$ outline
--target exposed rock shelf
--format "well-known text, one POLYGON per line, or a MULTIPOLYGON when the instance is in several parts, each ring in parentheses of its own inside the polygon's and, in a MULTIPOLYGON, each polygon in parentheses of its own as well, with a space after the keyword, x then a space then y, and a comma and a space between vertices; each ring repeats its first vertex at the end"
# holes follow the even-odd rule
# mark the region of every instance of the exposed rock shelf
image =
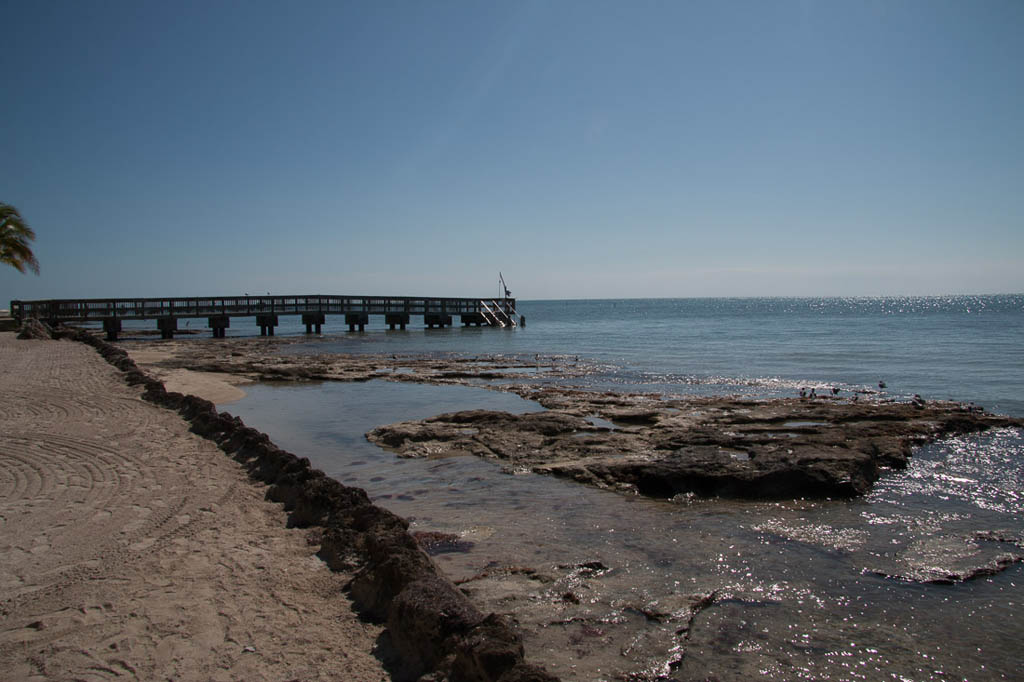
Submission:
POLYGON ((501 460, 510 471, 525 470, 571 478, 587 484, 665 498, 681 494, 745 498, 848 497, 866 493, 884 468, 903 468, 914 447, 950 435, 976 432, 999 426, 1024 426, 1024 420, 991 415, 954 402, 914 403, 859 401, 832 398, 753 400, 726 397, 659 400, 647 396, 605 395, 549 387, 528 395, 551 410, 520 415, 481 410, 460 412, 380 427, 367 434, 369 440, 407 457, 469 454, 501 460))

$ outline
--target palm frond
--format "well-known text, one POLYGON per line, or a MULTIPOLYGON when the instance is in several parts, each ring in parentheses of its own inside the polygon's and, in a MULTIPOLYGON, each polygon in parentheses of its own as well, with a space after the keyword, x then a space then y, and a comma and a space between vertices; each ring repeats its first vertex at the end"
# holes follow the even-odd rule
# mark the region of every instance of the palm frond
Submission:
POLYGON ((10 265, 23 274, 27 269, 39 275, 39 264, 29 244, 35 239, 35 233, 13 205, 0 202, 0 262, 10 265))

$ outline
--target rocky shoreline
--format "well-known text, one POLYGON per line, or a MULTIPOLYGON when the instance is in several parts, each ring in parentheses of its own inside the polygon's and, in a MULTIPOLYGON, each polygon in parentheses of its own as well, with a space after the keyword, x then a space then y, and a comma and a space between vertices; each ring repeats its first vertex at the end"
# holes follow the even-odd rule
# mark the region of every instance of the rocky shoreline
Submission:
POLYGON ((872 393, 758 400, 733 396, 668 398, 659 395, 597 392, 554 385, 552 381, 584 377, 594 369, 572 357, 550 357, 296 353, 289 350, 304 339, 236 340, 228 346, 196 340, 160 344, 165 355, 155 367, 225 374, 252 381, 393 381, 481 386, 514 393, 543 405, 545 412, 518 415, 487 411, 468 411, 378 427, 366 435, 369 440, 407 458, 471 455, 499 460, 508 472, 527 471, 564 477, 589 485, 659 498, 687 495, 761 499, 852 497, 866 493, 885 469, 903 469, 914 447, 948 436, 978 432, 997 427, 1024 427, 1024 420, 989 414, 979 407, 946 401, 897 401, 872 393))
MULTIPOLYGON (((702 515, 720 507, 754 509, 761 498, 796 512, 760 520, 749 528, 764 534, 765 542, 817 549, 850 562, 852 574, 897 582, 956 584, 998 573, 1021 562, 1019 533, 993 528, 936 534, 876 555, 865 531, 805 519, 799 511, 831 508, 839 498, 855 497, 869 491, 885 470, 903 468, 916 447, 952 435, 1021 426, 1021 420, 988 414, 977 406, 925 400, 894 400, 882 391, 757 400, 746 397, 679 397, 575 389, 571 380, 601 371, 571 357, 353 354, 318 353, 306 339, 242 340, 220 345, 200 339, 156 344, 122 344, 130 353, 164 354, 145 363, 152 371, 187 371, 191 368, 237 381, 315 382, 380 380, 480 387, 514 393, 545 408, 543 412, 516 414, 474 410, 379 427, 368 434, 368 439, 405 457, 442 458, 469 454, 496 462, 506 473, 544 473, 627 494, 626 504, 651 505, 634 497, 673 498, 681 504, 652 503, 667 510, 691 509, 702 515)), ((543 564, 500 554, 478 570, 454 576, 459 590, 481 609, 513 615, 531 651, 571 650, 575 661, 591 669, 627 669, 634 679, 661 679, 689 666, 697 671, 697 657, 707 654, 708 625, 726 617, 725 628, 739 627, 727 617, 734 594, 720 580, 700 579, 680 588, 637 589, 621 556, 597 552, 574 555, 569 562, 543 564)), ((430 554, 467 551, 472 542, 452 526, 428 524, 413 537, 430 554)), ((700 547, 705 540, 698 529, 690 539, 700 547)), ((559 674, 574 675, 567 665, 559 674)))
MULTIPOLYGON (((1003 426, 1020 427, 1020 421, 991 415, 974 406, 948 402, 898 401, 870 391, 837 396, 755 400, 748 397, 692 398, 577 390, 562 380, 585 376, 594 369, 572 357, 354 354, 317 353, 307 339, 284 338, 217 341, 124 342, 120 344, 152 377, 200 371, 244 388, 245 381, 304 382, 380 380, 472 386, 513 393, 536 402, 546 410, 524 416, 476 410, 377 428, 368 437, 403 456, 437 458, 469 454, 495 461, 509 474, 535 470, 634 496, 676 497, 672 509, 738 504, 714 497, 803 498, 783 505, 832 505, 823 499, 859 496, 888 468, 902 468, 914 447, 946 436, 1003 426), (655 472, 642 480, 636 472, 655 472)), ((454 575, 456 596, 446 586, 433 603, 444 614, 457 613, 464 594, 478 615, 492 610, 514 620, 492 616, 489 624, 504 622, 539 661, 572 678, 574 666, 542 662, 537 653, 571 648, 575 662, 592 669, 628 669, 634 679, 660 679, 686 664, 687 651, 701 652, 702 628, 728 610, 730 594, 718 580, 697 580, 686 588, 637 590, 619 556, 582 553, 565 563, 542 564, 499 554, 480 569, 454 575)), ((348 588, 367 616, 414 634, 417 622, 435 634, 437 611, 417 616, 420 598, 375 597, 387 571, 416 573, 427 555, 467 551, 473 541, 449 525, 391 529, 371 513, 369 537, 363 532, 359 514, 336 512, 305 517, 307 492, 292 498, 292 484, 278 472, 282 487, 273 491, 301 524, 312 522, 311 533, 324 558, 343 571, 363 574, 348 588), (382 523, 385 535, 401 536, 397 558, 373 537, 382 523), (380 567, 364 574, 365 561, 380 567)), ((752 526, 772 542, 779 539, 855 558, 854 574, 918 583, 958 583, 997 573, 1022 561, 1018 534, 997 530, 947 534, 913 543, 903 552, 875 556, 863 548, 865 534, 783 517, 752 526), (849 540, 834 550, 828 543, 849 540)), ((415 640, 423 631, 404 641, 403 656, 421 668, 436 646, 447 652, 426 679, 453 679, 453 643, 467 634, 443 637, 420 651, 415 640)), ((404 591, 406 584, 399 578, 391 592, 404 591)))
POLYGON ((183 369, 229 375, 251 381, 271 382, 366 381, 377 379, 420 383, 476 385, 483 382, 535 380, 549 378, 565 379, 587 375, 593 368, 574 358, 559 356, 490 356, 468 357, 452 354, 317 353, 307 351, 310 340, 300 337, 261 337, 229 340, 195 339, 153 342, 147 341, 120 341, 116 345, 132 355, 160 355, 159 359, 148 359, 144 364, 163 370, 183 369))

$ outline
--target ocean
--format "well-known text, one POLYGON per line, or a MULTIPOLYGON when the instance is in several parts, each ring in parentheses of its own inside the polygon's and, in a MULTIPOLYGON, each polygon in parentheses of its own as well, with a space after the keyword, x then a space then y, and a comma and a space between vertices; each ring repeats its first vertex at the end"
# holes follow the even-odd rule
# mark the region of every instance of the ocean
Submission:
MULTIPOLYGON (((566 680, 633 679, 787 679, 876 680, 1020 679, 1019 644, 1024 633, 1021 609, 1024 541, 1024 437, 1011 428, 920 447, 906 470, 886 473, 870 494, 860 499, 763 502, 687 498, 668 501, 632 497, 533 474, 508 475, 491 462, 465 457, 408 461, 368 443, 363 435, 374 426, 462 409, 485 408, 521 412, 543 409, 512 394, 475 387, 380 382, 250 385, 246 399, 223 407, 347 484, 366 488, 377 502, 412 520, 412 529, 457 534, 470 549, 434 558, 484 609, 511 613, 522 623, 528 655, 566 680), (1005 567, 971 580, 946 585, 923 582, 935 567, 1005 567), (500 566, 527 566, 551 578, 550 582, 467 580, 500 566), (696 596, 706 597, 699 609, 652 617, 671 605, 692 604, 696 596), (571 583, 580 603, 563 603, 558 592, 571 583)), ((687 395, 796 396, 801 388, 877 391, 881 381, 887 398, 959 399, 1004 414, 1024 417, 1024 295, 993 296, 520 301, 526 327, 388 331, 379 322, 354 335, 330 320, 323 335, 288 347, 286 352, 405 353, 518 356, 540 365, 583 362, 592 369, 584 378, 560 381, 595 390, 687 395)), ((277 334, 299 334, 300 325, 283 317, 277 334)), ((256 333, 239 323, 231 336, 256 333)))

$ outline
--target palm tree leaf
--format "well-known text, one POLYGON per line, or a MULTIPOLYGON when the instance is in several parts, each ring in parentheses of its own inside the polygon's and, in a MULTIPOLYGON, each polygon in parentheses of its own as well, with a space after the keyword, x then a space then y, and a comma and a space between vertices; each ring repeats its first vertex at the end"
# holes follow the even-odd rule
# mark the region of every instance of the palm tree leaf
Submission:
POLYGON ((28 269, 39 275, 39 264, 29 244, 35 239, 35 233, 13 205, 0 202, 0 262, 10 265, 19 271, 23 273, 28 269))

